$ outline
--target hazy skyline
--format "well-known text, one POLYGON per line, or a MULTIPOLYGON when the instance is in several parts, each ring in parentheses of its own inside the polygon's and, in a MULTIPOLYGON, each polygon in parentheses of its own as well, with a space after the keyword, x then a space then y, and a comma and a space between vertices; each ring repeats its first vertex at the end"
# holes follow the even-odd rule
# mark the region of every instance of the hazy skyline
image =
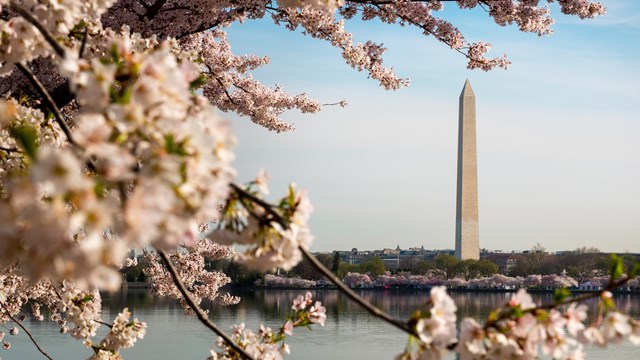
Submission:
POLYGON ((518 32, 515 27, 500 28, 481 10, 445 13, 470 41, 490 41, 494 57, 506 52, 513 64, 509 70, 467 71, 464 58, 431 38, 423 37, 417 30, 371 22, 347 22, 347 30, 354 31, 357 40, 383 42, 388 49, 384 63, 395 68, 397 74, 412 78, 411 87, 394 92, 384 91, 376 82, 346 66, 337 50, 320 41, 275 26, 265 20, 231 28, 229 35, 235 54, 253 53, 271 57, 271 63, 253 74, 267 85, 280 84, 290 93, 305 92, 325 104, 347 99, 348 108, 329 107, 319 114, 305 115, 292 111, 283 117, 297 125, 295 133, 273 134, 243 118, 233 118, 233 126, 239 141, 235 164, 240 182, 252 179, 262 167, 271 176, 272 199, 283 194, 289 181, 308 189, 315 208, 310 227, 316 238, 311 250, 424 246, 428 249, 454 247, 458 101, 465 79, 469 78, 477 98, 478 159, 480 246, 487 249, 526 250, 538 242, 550 250, 568 250, 583 246, 595 246, 604 251, 640 251, 640 114, 640 49, 633 44, 640 35, 640 4, 635 2, 603 1, 609 13, 600 19, 583 21, 560 14, 556 6, 551 8, 556 18, 555 34, 547 38, 518 32))

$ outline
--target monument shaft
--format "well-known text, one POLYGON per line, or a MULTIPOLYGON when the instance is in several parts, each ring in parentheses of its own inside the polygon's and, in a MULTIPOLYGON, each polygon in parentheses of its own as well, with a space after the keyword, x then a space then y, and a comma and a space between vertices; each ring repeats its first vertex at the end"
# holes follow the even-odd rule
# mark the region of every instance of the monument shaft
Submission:
POLYGON ((475 95, 468 80, 467 80, 460 96, 459 105, 458 161, 457 172, 456 232, 456 240, 455 257, 461 260, 470 259, 479 259, 479 232, 478 209, 477 168, 475 95))

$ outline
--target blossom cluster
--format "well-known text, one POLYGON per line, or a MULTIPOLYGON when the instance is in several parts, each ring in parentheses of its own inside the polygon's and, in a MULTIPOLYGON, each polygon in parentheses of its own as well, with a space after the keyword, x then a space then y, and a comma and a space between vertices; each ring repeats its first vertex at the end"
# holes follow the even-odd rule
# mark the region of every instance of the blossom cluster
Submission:
MULTIPOLYGON (((84 44, 86 58, 76 58, 68 48, 58 65, 60 74, 67 78, 79 106, 71 130, 66 129, 66 119, 44 120, 43 114, 13 100, 3 101, 2 143, 7 152, 3 174, 11 177, 2 181, 4 196, 0 201, 3 214, 2 223, 8 234, 0 261, 5 266, 26 257, 33 261, 22 261, 22 269, 36 280, 48 276, 56 280, 70 278, 100 288, 115 289, 119 283, 117 271, 129 248, 151 246, 171 249, 179 245, 194 246, 198 242, 199 224, 218 217, 218 206, 228 195, 228 185, 235 173, 231 166, 234 139, 226 122, 221 119, 208 101, 192 91, 192 82, 200 76, 197 67, 187 60, 178 61, 173 51, 175 43, 170 40, 160 43, 153 38, 143 39, 125 27, 122 31, 102 30, 96 22, 91 29, 93 37, 84 44)), ((32 12, 40 23, 47 23, 48 13, 57 11, 56 4, 36 5, 32 12)), ((89 2, 74 11, 91 17, 99 3, 89 2)))
MULTIPOLYGON (((26 319, 26 308, 29 304, 31 308, 31 316, 37 321, 49 320, 58 325, 61 333, 68 333, 73 337, 81 341, 85 347, 93 349, 92 359, 120 359, 119 350, 133 345, 137 339, 141 338, 145 335, 146 324, 135 319, 130 320, 131 313, 126 309, 118 315, 113 324, 108 324, 110 329, 103 341, 95 341, 94 339, 100 326, 107 324, 102 321, 102 306, 100 293, 97 288, 89 289, 78 288, 74 283, 67 281, 57 284, 44 280, 31 284, 28 278, 17 273, 15 268, 5 268, 0 278, 0 323, 4 324, 10 321, 18 322, 26 319), (42 313, 43 307, 48 314, 47 319, 42 313)), ((18 327, 10 327, 9 334, 15 336, 18 332, 18 327)), ((2 346, 8 350, 12 344, 5 338, 2 346)), ((0 333, 0 341, 3 341, 4 333, 0 333)))
POLYGON ((439 359, 446 355, 451 347, 455 345, 457 341, 456 316, 457 307, 452 299, 447 295, 445 287, 435 287, 430 290, 430 297, 427 310, 423 311, 417 311, 411 320, 420 341, 414 348, 414 344, 410 343, 403 353, 398 356, 397 359, 407 360, 416 358, 425 359, 439 359))
POLYGON ((257 281, 256 285, 271 287, 276 287, 299 288, 308 288, 316 286, 316 281, 303 279, 299 278, 288 278, 276 275, 270 274, 265 274, 263 281, 259 280, 257 281))
POLYGON ((238 189, 236 198, 232 197, 227 203, 220 221, 215 229, 208 237, 214 242, 227 245, 238 244, 245 247, 245 252, 235 254, 235 259, 253 269, 260 271, 267 271, 279 268, 289 270, 301 261, 302 255, 300 248, 308 249, 313 239, 308 226, 308 220, 313 209, 306 191, 297 189, 295 184, 289 185, 288 194, 273 206, 264 203, 255 201, 260 195, 258 186, 266 180, 260 178, 250 183, 246 189, 238 189))
MULTIPOLYGON (((187 248, 191 251, 176 252, 171 254, 170 258, 182 281, 189 290, 192 299, 198 306, 204 298, 225 305, 238 304, 240 298, 227 294, 221 293, 220 288, 232 281, 225 274, 217 271, 209 271, 205 269, 205 260, 213 260, 228 259, 232 257, 234 253, 231 247, 216 244, 206 239, 198 242, 195 246, 187 248)), ((170 274, 166 271, 155 253, 147 252, 145 256, 145 263, 149 265, 143 271, 149 277, 152 284, 152 294, 160 296, 169 296, 179 300, 188 314, 193 314, 193 311, 181 294, 170 274)))
POLYGON ((305 93, 293 96, 288 94, 279 86, 272 88, 267 87, 254 79, 247 72, 269 63, 268 57, 258 57, 254 55, 237 56, 232 53, 230 44, 224 32, 217 30, 204 33, 200 33, 181 39, 180 46, 184 52, 193 54, 194 59, 199 59, 206 82, 203 88, 203 94, 222 111, 232 111, 240 115, 249 116, 253 122, 266 128, 277 132, 290 131, 294 129, 293 125, 284 122, 279 118, 286 109, 297 109, 304 113, 317 113, 321 108, 318 102, 309 98, 305 93))
MULTIPOLYGON (((304 296, 300 295, 294 300, 291 308, 294 312, 285 323, 275 333, 271 328, 261 325, 257 333, 246 328, 244 324, 234 325, 232 333, 232 340, 250 355, 256 359, 275 360, 282 359, 283 355, 290 355, 290 347, 285 342, 286 336, 292 336, 294 327, 309 327, 313 324, 318 324, 324 326, 326 319, 326 310, 319 301, 313 301, 313 295, 308 291, 304 296)), ((211 349, 211 356, 207 359, 214 360, 220 360, 235 359, 239 358, 239 354, 234 350, 220 337, 215 345, 221 350, 211 349)))
POLYGON ((121 349, 132 347, 138 339, 142 339, 146 333, 146 324, 138 321, 136 317, 130 321, 131 313, 126 307, 115 319, 104 339, 98 345, 94 345, 94 355, 89 359, 94 360, 100 360, 119 359, 118 352, 121 349))
POLYGON ((352 288, 368 287, 372 285, 372 281, 369 275, 365 274, 356 273, 348 272, 342 280, 346 285, 352 288))
POLYGON ((359 71, 367 71, 370 77, 378 81, 382 87, 388 90, 395 90, 409 85, 409 79, 397 77, 392 68, 386 68, 382 66, 382 56, 386 49, 382 45, 369 41, 365 43, 354 44, 353 35, 345 31, 345 21, 336 19, 332 13, 308 7, 299 9, 285 8, 272 16, 276 24, 283 24, 292 31, 300 27, 310 36, 327 41, 332 45, 342 50, 342 55, 348 65, 359 71))
MULTIPOLYGON (((609 277, 597 277, 585 279, 580 283, 572 277, 553 274, 541 275, 536 274, 525 277, 512 277, 500 274, 466 280, 462 278, 446 278, 440 271, 430 271, 423 275, 400 272, 395 274, 385 273, 373 278, 366 274, 352 273, 347 273, 343 279, 346 284, 352 287, 404 287, 425 288, 443 285, 449 288, 486 289, 505 289, 528 288, 554 289, 566 287, 591 286, 590 290, 596 290, 604 287, 609 282, 609 277)), ((629 281, 625 288, 637 288, 640 278, 634 278, 629 281)))
POLYGON ((98 321, 101 319, 101 299, 100 294, 97 289, 87 291, 76 288, 72 284, 65 282, 61 292, 61 299, 59 307, 59 311, 68 315, 62 324, 64 332, 68 331, 73 337, 84 341, 88 347, 91 343, 91 338, 95 336, 96 332, 100 325, 98 321), (66 325, 70 323, 74 325, 72 329, 67 329, 66 325))
POLYGON ((483 327, 474 320, 469 318, 462 320, 459 343, 456 349, 462 359, 495 358, 536 358, 540 352, 554 359, 585 359, 584 345, 591 345, 605 347, 609 344, 618 344, 627 338, 636 345, 640 345, 640 322, 620 313, 613 305, 610 292, 603 292, 597 320, 588 325, 584 324, 588 320, 587 305, 573 303, 563 310, 554 309, 546 310, 536 305, 523 288, 513 295, 506 307, 483 327))
POLYGON ((456 328, 456 307, 452 299, 447 295, 444 287, 434 287, 431 291, 427 310, 416 312, 409 321, 419 342, 410 341, 405 351, 396 358, 404 360, 423 359, 441 359, 450 351, 454 351, 461 360, 484 359, 536 359, 541 353, 550 358, 557 359, 584 359, 586 355, 583 348, 587 345, 605 347, 611 344, 618 344, 627 339, 635 345, 640 345, 640 321, 622 313, 614 306, 611 293, 606 291, 602 293, 595 320, 590 320, 586 305, 570 301, 563 302, 567 297, 557 298, 553 306, 535 304, 524 288, 512 295, 507 304, 489 315, 485 325, 480 325, 474 318, 463 318, 459 326, 459 335, 456 328))
MULTIPOLYGON (((23 0, 17 5, 30 13, 39 20, 39 24, 43 27, 54 37, 66 37, 74 29, 76 25, 83 21, 92 22, 99 18, 116 0, 100 0, 86 1, 80 0, 58 1, 51 1, 23 0)), ((0 76, 8 74, 14 70, 14 65, 20 62, 27 62, 37 58, 52 55, 53 51, 38 29, 24 17, 16 16, 6 21, 0 19, 0 32, 3 36, 0 42, 0 76)), ((0 5, 0 10, 9 4, 9 0, 1 0, 0 5)))

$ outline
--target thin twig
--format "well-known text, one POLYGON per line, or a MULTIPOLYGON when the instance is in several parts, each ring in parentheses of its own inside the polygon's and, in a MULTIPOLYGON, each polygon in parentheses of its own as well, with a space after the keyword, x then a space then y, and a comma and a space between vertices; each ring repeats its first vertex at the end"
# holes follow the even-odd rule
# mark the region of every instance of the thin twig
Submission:
POLYGON ((36 89, 38 93, 42 96, 47 105, 48 109, 52 112, 56 121, 61 128, 65 134, 68 140, 72 145, 77 146, 77 144, 74 140, 72 136, 71 132, 65 121, 63 116, 61 112, 51 97, 49 93, 43 85, 31 71, 30 69, 21 63, 17 63, 16 65, 18 68, 28 79, 36 89))
POLYGON ((58 55, 63 59, 66 55, 65 49, 58 43, 50 32, 43 26, 41 22, 24 9, 13 0, 10 3, 10 8, 13 10, 38 29, 45 39, 53 48, 57 55, 58 55))
POLYGON ((622 286, 629 282, 633 278, 627 276, 617 281, 610 281, 608 285, 603 289, 595 292, 589 293, 574 297, 566 299, 560 302, 541 305, 538 309, 550 309, 558 306, 570 304, 576 302, 582 302, 589 299, 602 296, 604 292, 613 290, 622 286))
POLYGON ((8 153, 19 153, 22 152, 18 149, 14 147, 4 147, 0 146, 0 150, 4 151, 8 153))
MULTIPOLYGON (((550 310, 565 305, 573 303, 580 303, 586 300, 602 296, 603 293, 621 287, 632 279, 631 277, 627 276, 617 281, 611 280, 604 289, 590 293, 568 298, 558 302, 549 303, 540 305, 533 308, 523 310, 524 313, 533 313, 538 310, 550 310)), ((503 307, 499 316, 492 320, 487 320, 484 326, 485 329, 495 327, 497 323, 503 320, 510 319, 512 315, 511 309, 508 307, 503 307)))
MULTIPOLYGON (((467 59, 481 63, 486 63, 486 61, 482 61, 482 59, 478 59, 473 57, 468 53, 461 50, 455 47, 451 42, 440 36, 435 32, 427 27, 426 25, 415 21, 411 19, 406 16, 402 15, 396 13, 395 15, 401 19, 421 29, 425 32, 431 35, 441 42, 445 44, 455 51, 461 54, 467 58, 467 59)), ((373 6, 386 13, 390 11, 377 4, 373 4, 373 6)))
POLYGON ((113 325, 106 322, 105 322, 98 320, 94 320, 94 322, 95 322, 108 327, 111 328, 113 328, 113 325))
POLYGON ((326 103, 320 105, 322 106, 339 106, 344 107, 343 104, 345 102, 340 101, 342 102, 330 103, 326 103))
POLYGON ((225 92, 226 96, 231 103, 235 105, 238 105, 234 99, 233 99, 228 91, 219 77, 215 76, 214 77, 216 81, 220 86, 221 89, 225 92))
MULTIPOLYGON (((319 261, 307 250, 302 247, 298 247, 304 257, 326 277, 351 299, 363 307, 373 315, 385 321, 399 329, 413 336, 418 337, 417 331, 404 322, 395 318, 373 305, 353 291, 319 261)), ((232 189, 241 197, 247 198, 264 208, 266 212, 273 216, 275 221, 284 227, 288 227, 288 224, 280 214, 276 212, 270 204, 248 192, 237 185, 231 184, 232 189)))
POLYGON ((266 212, 272 216, 274 221, 275 221, 284 227, 288 227, 289 225, 279 213, 274 210, 272 205, 250 193, 238 185, 232 183, 230 186, 236 193, 239 197, 246 198, 252 201, 262 207, 266 212))
POLYGON ((230 338, 225 332, 220 329, 209 319, 207 314, 197 305, 189 293, 185 285, 180 278, 175 268, 166 253, 160 249, 156 248, 156 250, 161 258, 165 266, 171 275, 175 284, 187 303, 196 314, 197 318, 207 327, 219 336, 224 339, 225 343, 244 358, 250 360, 254 360, 254 358, 250 355, 230 338))
POLYGON ((83 37, 80 49, 79 50, 78 57, 81 58, 84 56, 85 51, 88 38, 88 26, 85 26, 83 33, 83 37))
POLYGON ((146 10, 147 10, 145 14, 144 15, 146 18, 150 20, 154 18, 165 4, 167 0, 157 0, 152 4, 154 5, 149 5, 145 6, 146 10))
POLYGON ((61 294, 60 294, 55 286, 51 280, 49 280, 49 282, 51 286, 51 287, 60 300, 62 300, 62 298, 61 294))
POLYGON ((53 360, 39 345, 35 339, 26 327, 17 319, 12 316, 4 303, 0 302, 0 303, 4 309, 8 317, 18 325, 29 337, 39 352, 44 356, 50 360, 53 360))
MULTIPOLYGON (((347 0, 347 2, 368 5, 385 5, 397 3, 397 1, 395 0, 347 0)), ((413 2, 428 3, 433 2, 433 0, 409 0, 409 2, 413 2)), ((458 0, 438 0, 441 2, 451 2, 456 1, 458 0)))
POLYGON ((307 260, 327 278, 339 288, 343 293, 363 307, 371 314, 385 321, 408 334, 419 338, 417 332, 406 323, 393 317, 370 303, 366 300, 357 294, 346 285, 334 274, 328 269, 307 250, 300 246, 299 249, 307 260))

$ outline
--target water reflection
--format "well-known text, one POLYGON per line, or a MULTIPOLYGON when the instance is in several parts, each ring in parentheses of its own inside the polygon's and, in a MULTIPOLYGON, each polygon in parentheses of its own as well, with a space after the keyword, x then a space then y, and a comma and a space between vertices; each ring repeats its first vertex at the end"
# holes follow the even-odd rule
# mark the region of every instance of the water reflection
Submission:
MULTIPOLYGON (((301 328, 289 340, 293 353, 290 359, 312 360, 357 358, 380 359, 391 359, 402 350, 406 343, 406 335, 370 315, 364 310, 336 290, 312 290, 315 299, 322 301, 327 309, 328 320, 325 328, 315 327, 312 332, 301 328)), ((136 347, 123 351, 124 359, 147 359, 151 353, 155 359, 204 359, 215 340, 214 336, 195 319, 186 316, 178 303, 168 299, 151 297, 146 290, 132 290, 123 293, 103 295, 103 319, 111 319, 124 307, 128 307, 141 320, 149 323, 149 333, 136 347)), ((224 329, 228 329, 232 324, 244 322, 254 329, 262 322, 273 328, 280 327, 290 312, 292 299, 306 291, 294 290, 232 290, 233 294, 243 297, 239 305, 224 307, 208 302, 203 303, 211 318, 224 329)), ((57 333, 57 327, 51 323, 28 321, 27 325, 40 341, 44 348, 57 359, 84 359, 90 355, 90 350, 84 349, 80 343, 69 336, 57 333)), ((416 309, 424 305, 428 299, 428 291, 399 291, 395 290, 377 291, 360 291, 361 296, 398 318, 405 319, 416 309)), ((452 293, 452 297, 459 308, 458 317, 470 316, 480 321, 492 310, 508 301, 511 293, 452 293)), ((24 334, 10 338, 14 346, 8 351, 0 351, 2 359, 36 359, 41 358, 24 334)), ((589 349, 589 359, 640 358, 640 350, 628 344, 605 350, 589 349)), ((637 318, 640 314, 640 296, 626 294, 615 297, 618 308, 637 318)), ((535 302, 548 302, 552 300, 552 294, 533 294, 535 302)), ((591 307, 595 309, 595 301, 590 301, 591 307)))

